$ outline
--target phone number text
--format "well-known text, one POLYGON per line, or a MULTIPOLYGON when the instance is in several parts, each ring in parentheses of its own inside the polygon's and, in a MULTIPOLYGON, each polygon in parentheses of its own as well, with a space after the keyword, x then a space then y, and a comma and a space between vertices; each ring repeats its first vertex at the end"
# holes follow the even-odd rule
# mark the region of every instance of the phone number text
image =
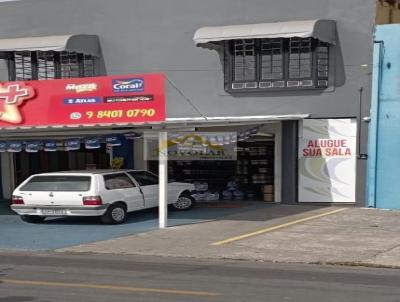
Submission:
POLYGON ((141 109, 119 110, 107 110, 91 111, 87 111, 86 114, 87 118, 91 119, 94 118, 100 119, 113 118, 119 118, 126 117, 130 118, 139 117, 151 117, 155 116, 156 112, 156 110, 151 108, 152 109, 141 109))

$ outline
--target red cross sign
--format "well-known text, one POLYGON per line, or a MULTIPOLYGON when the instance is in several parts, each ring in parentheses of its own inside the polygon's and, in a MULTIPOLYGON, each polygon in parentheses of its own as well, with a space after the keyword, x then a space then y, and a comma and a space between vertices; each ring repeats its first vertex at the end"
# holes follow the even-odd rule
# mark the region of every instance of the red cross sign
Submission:
POLYGON ((32 87, 28 87, 23 84, 15 83, 11 84, 5 84, 4 86, 0 84, 0 99, 4 100, 5 104, 20 104, 24 100, 34 97, 34 91, 32 87))
POLYGON ((32 87, 26 86, 24 83, 12 82, 10 83, 0 83, 0 101, 1 105, 0 114, 0 121, 1 121, 13 124, 18 124, 22 122, 23 118, 18 107, 18 106, 22 105, 24 101, 33 98, 35 95, 35 91, 32 87))

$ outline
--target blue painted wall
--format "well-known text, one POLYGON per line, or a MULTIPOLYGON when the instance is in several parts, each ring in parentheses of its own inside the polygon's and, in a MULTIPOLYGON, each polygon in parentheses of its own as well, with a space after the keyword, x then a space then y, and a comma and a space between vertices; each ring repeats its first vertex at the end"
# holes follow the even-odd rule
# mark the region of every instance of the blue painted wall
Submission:
POLYGON ((133 169, 134 167, 134 150, 133 146, 134 142, 132 140, 128 140, 122 135, 118 136, 122 144, 121 146, 113 148, 113 157, 123 157, 124 159, 124 164, 123 168, 126 169, 133 169))
POLYGON ((370 157, 368 163, 368 188, 367 205, 372 207, 391 209, 400 209, 400 93, 400 25, 396 24, 386 25, 377 26, 375 37, 373 82, 372 94, 369 151, 370 157))

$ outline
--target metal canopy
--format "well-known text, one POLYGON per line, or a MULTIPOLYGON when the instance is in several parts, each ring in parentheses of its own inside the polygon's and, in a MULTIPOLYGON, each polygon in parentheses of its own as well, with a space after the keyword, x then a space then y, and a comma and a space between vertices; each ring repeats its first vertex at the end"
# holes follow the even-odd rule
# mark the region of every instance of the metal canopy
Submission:
POLYGON ((282 22, 238 25, 225 26, 205 27, 200 28, 195 32, 193 40, 197 46, 208 48, 214 48, 219 45, 219 42, 227 40, 244 39, 277 38, 289 38, 296 37, 303 38, 312 37, 324 42, 331 44, 336 44, 336 22, 332 20, 317 19, 317 20, 292 21, 282 22))
POLYGON ((80 34, 78 35, 66 35, 48 36, 13 38, 0 39, 0 52, 13 51, 64 51, 75 52, 97 56, 100 56, 100 45, 98 36, 94 35, 86 35, 80 34))
POLYGON ((1 133, 0 138, 12 136, 17 137, 33 135, 46 135, 50 136, 53 134, 61 135, 69 133, 76 136, 79 132, 86 133, 113 132, 120 132, 126 130, 142 131, 140 130, 148 131, 150 130, 159 131, 171 129, 178 130, 181 128, 194 127, 208 127, 249 125, 287 120, 300 120, 311 117, 307 114, 297 113, 299 114, 276 115, 242 116, 210 117, 195 117, 173 118, 168 118, 162 122, 125 123, 105 124, 75 125, 44 126, 28 127, 24 126, 0 127, 1 133))

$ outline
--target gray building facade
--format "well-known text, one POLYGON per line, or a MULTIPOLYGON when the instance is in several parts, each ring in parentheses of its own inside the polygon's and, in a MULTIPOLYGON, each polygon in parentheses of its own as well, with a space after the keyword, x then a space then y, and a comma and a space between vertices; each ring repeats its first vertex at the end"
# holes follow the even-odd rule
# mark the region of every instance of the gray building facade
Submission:
MULTIPOLYGON (((313 119, 354 118, 357 122, 357 155, 367 154, 367 124, 362 122, 362 118, 369 115, 370 100, 373 29, 375 14, 375 0, 282 0, 278 1, 266 0, 205 0, 201 1, 163 0, 132 1, 126 0, 107 1, 103 0, 23 0, 14 2, 0 3, 0 39, 39 36, 92 34, 99 37, 103 60, 99 65, 99 73, 108 75, 161 72, 166 75, 167 111, 168 118, 213 117, 295 115, 304 114, 313 119), (329 46, 329 85, 321 89, 285 89, 248 91, 234 91, 225 88, 230 85, 227 73, 227 49, 229 41, 222 41, 217 49, 206 49, 195 45, 193 37, 198 28, 205 27, 269 23, 304 20, 333 20, 335 24, 335 43, 329 46)), ((299 121, 282 121, 282 202, 297 203, 297 166, 299 121)), ((365 202, 365 182, 366 160, 358 157, 356 161, 356 205, 363 206, 365 202)), ((7 66, 3 61, 0 80, 8 80, 7 66)))

